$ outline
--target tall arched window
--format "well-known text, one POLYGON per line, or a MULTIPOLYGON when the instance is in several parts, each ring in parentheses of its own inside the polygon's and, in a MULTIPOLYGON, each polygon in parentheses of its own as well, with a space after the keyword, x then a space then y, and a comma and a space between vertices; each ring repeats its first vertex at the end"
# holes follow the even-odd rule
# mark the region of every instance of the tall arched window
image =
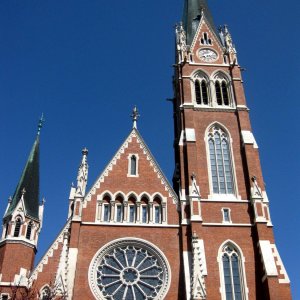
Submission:
POLYGON ((21 225, 22 222, 20 218, 17 218, 15 226, 14 235, 14 237, 19 237, 20 233, 21 225))
POLYGON ((222 267, 221 265, 222 273, 221 271, 222 276, 221 280, 223 284, 224 299, 229 300, 245 300, 246 298, 245 287, 244 270, 242 258, 241 254, 236 247, 234 247, 231 243, 227 243, 222 249, 221 257, 221 261, 222 267))
POLYGON ((33 224, 31 221, 28 225, 26 235, 26 239, 29 239, 30 241, 32 229, 33 224))
POLYGON ((132 155, 130 160, 131 164, 130 169, 130 175, 136 175, 137 173, 137 160, 135 155, 132 155))
POLYGON ((213 193, 218 194, 234 194, 233 181, 232 162, 231 157, 229 136, 219 127, 213 125, 209 131, 208 140, 209 147, 210 165, 212 183, 213 193))
POLYGON ((212 81, 213 80, 215 88, 215 100, 217 105, 220 106, 233 106, 233 100, 230 91, 230 81, 227 75, 226 75, 222 72, 217 72, 213 77, 212 81))
POLYGON ((206 75, 198 72, 194 78, 194 98, 197 105, 208 105, 209 103, 209 85, 208 83, 209 81, 206 75))

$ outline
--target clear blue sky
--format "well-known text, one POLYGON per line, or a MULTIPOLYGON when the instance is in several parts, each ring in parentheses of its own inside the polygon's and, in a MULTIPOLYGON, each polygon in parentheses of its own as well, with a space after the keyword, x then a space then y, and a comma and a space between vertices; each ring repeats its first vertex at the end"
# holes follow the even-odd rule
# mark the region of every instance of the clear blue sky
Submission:
MULTIPOLYGON (((0 176, 0 211, 2 215, 9 196, 13 194, 34 139, 39 115, 44 112, 46 121, 41 140, 41 196, 46 198, 44 225, 40 238, 38 258, 44 253, 66 220, 70 183, 75 180, 83 146, 89 147, 89 186, 93 183, 128 134, 131 127, 130 113, 134 104, 138 105, 141 114, 139 130, 169 179, 173 171, 173 136, 171 104, 164 99, 172 97, 171 77, 174 60, 174 25, 181 17, 183 0, 161 1, 132 0, 128 1, 81 0, 27 0, 1 0, 0 5, 0 131, 1 135, 0 176)), ((216 25, 228 24, 238 51, 240 64, 248 70, 244 74, 247 101, 250 108, 253 128, 259 146, 277 244, 283 260, 292 281, 294 299, 300 299, 299 275, 300 263, 300 222, 299 213, 300 189, 296 188, 299 183, 299 94, 300 80, 299 21, 300 3, 294 0, 278 1, 225 1, 209 0, 216 25)))

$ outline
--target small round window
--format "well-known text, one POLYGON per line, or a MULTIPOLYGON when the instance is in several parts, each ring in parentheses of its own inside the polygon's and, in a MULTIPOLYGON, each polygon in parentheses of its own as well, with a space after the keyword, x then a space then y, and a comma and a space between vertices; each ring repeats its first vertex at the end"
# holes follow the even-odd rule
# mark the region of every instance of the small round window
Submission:
POLYGON ((160 250, 150 243, 141 240, 133 239, 123 239, 111 242, 99 250, 92 261, 90 266, 89 277, 90 286, 97 299, 106 299, 115 300, 120 299, 127 300, 134 299, 138 300, 151 299, 155 300, 164 299, 170 284, 170 270, 167 260, 160 250))

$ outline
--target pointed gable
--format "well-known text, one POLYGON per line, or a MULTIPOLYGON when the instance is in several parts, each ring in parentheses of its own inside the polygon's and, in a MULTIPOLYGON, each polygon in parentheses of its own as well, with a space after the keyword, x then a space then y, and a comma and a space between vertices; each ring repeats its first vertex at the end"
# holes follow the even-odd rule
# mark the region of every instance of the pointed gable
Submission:
POLYGON ((123 195, 128 195, 132 194, 137 196, 142 195, 153 195, 157 194, 163 197, 163 198, 172 200, 172 203, 178 205, 178 201, 177 196, 145 143, 137 129, 134 128, 124 142, 108 165, 99 177, 85 197, 85 201, 86 203, 92 200, 97 200, 97 196, 102 195, 107 191, 112 195, 122 194, 123 195), (131 159, 134 155, 136 159, 136 174, 131 174, 131 159))

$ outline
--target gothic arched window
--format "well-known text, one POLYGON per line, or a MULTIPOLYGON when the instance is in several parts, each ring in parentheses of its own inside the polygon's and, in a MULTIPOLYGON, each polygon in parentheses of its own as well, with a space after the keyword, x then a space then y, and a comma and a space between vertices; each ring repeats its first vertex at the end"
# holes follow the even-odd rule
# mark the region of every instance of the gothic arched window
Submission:
POLYGON ((128 175, 126 176, 133 177, 138 177, 138 162, 139 156, 136 154, 129 154, 128 159, 128 175))
POLYGON ((15 225, 14 236, 15 237, 19 237, 20 233, 21 227, 22 222, 20 218, 17 218, 15 225))
POLYGON ((216 126, 212 126, 209 132, 208 139, 210 162, 210 167, 213 193, 218 194, 234 194, 232 162, 230 147, 230 140, 228 136, 220 127, 216 126))
POLYGON ((246 300, 245 289, 244 268, 241 254, 236 247, 229 243, 222 248, 221 258, 220 258, 222 278, 221 279, 223 286, 224 299, 229 300, 246 300))
POLYGON ((205 75, 201 73, 200 73, 196 75, 194 82, 194 98, 197 105, 208 105, 209 103, 209 86, 208 82, 209 82, 205 75))
POLYGON ((224 80, 220 80, 222 81, 217 80, 215 83, 215 87, 217 104, 221 106, 229 106, 229 101, 228 85, 227 82, 224 80))
POLYGON ((31 221, 28 225, 26 235, 26 239, 29 239, 30 241, 32 229, 33 224, 31 221))
POLYGON ((234 107, 234 101, 233 96, 231 92, 231 84, 229 76, 223 72, 219 71, 212 76, 212 82, 214 83, 214 87, 215 91, 213 96, 215 105, 219 106, 228 107, 234 107))

